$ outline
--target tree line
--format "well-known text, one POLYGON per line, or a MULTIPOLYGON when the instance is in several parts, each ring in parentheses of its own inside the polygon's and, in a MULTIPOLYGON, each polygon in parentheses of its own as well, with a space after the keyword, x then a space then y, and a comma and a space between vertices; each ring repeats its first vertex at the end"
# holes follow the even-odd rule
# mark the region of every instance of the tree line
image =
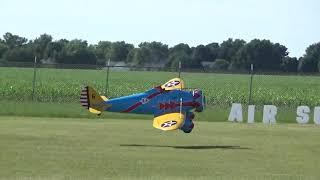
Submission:
POLYGON ((255 70, 260 71, 293 72, 320 72, 320 42, 307 47, 305 54, 301 57, 290 57, 288 50, 285 46, 278 43, 274 43, 269 40, 254 39, 249 42, 239 39, 228 39, 219 44, 214 42, 206 45, 199 45, 195 47, 191 47, 187 44, 181 43, 171 47, 160 42, 142 42, 137 47, 123 41, 112 42, 108 41, 101 41, 96 44, 88 44, 87 41, 79 39, 70 40, 62 39, 54 41, 51 35, 43 34, 33 40, 28 39, 8 32, 3 35, 3 39, 0 37, 0 61, 5 62, 19 61, 20 62, 33 62, 35 55, 43 63, 85 64, 92 64, 105 65, 109 59, 114 62, 124 62, 134 66, 161 65, 165 67, 176 68, 181 61, 184 68, 201 68, 205 66, 213 70, 231 71, 244 70, 249 70, 251 64, 254 64, 255 70))

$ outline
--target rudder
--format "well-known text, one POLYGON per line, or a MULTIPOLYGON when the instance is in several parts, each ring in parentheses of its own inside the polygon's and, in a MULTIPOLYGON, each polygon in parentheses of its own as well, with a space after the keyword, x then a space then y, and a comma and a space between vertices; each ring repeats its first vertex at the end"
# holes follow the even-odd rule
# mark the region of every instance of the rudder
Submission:
POLYGON ((81 105, 87 109, 92 113, 100 115, 100 114, 108 108, 111 106, 106 103, 107 99, 105 96, 100 96, 92 87, 88 86, 87 86, 82 89, 80 97, 80 101, 81 105))

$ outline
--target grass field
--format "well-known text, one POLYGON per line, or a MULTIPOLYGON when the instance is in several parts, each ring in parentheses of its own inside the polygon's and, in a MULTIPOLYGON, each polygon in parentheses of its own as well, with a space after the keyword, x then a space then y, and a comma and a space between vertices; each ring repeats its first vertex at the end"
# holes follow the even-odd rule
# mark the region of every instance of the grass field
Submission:
MULTIPOLYGON (((0 115, 11 116, 17 116, 40 117, 57 117, 82 118, 86 118, 95 119, 99 118, 106 119, 143 119, 150 120, 154 118, 152 115, 144 115, 121 113, 117 113, 105 112, 100 116, 95 115, 90 113, 78 103, 72 103, 38 102, 24 102, 4 101, 0 101, 0 115)), ((202 113, 196 113, 195 120, 198 121, 223 122, 227 122, 231 107, 232 106, 225 106, 214 105, 207 107, 202 113)), ((296 123, 296 107, 278 107, 276 119, 278 123, 296 123)), ((257 106, 255 114, 255 122, 262 122, 263 106, 257 106)), ((247 120, 247 107, 243 104, 243 118, 246 123, 247 120)), ((309 124, 313 124, 313 109, 311 109, 310 118, 309 124)))
POLYGON ((320 178, 320 160, 319 127, 311 125, 300 126, 295 124, 284 124, 272 126, 264 125, 260 123, 248 125, 246 124, 197 122, 194 130, 190 135, 178 131, 170 132, 163 132, 152 128, 151 121, 123 119, 114 120, 57 118, 0 117, 0 180, 27 179, 51 180, 62 179, 160 179, 210 179, 233 180, 257 179, 262 180, 316 180, 320 178))
MULTIPOLYGON (((320 145, 318 140, 320 135, 319 127, 314 125, 311 118, 308 125, 299 125, 295 123, 297 105, 320 106, 320 76, 277 76, 255 75, 253 80, 253 101, 257 106, 255 117, 256 122, 262 122, 262 104, 273 104, 278 106, 277 125, 226 123, 232 102, 248 103, 249 75, 191 73, 181 73, 188 87, 204 89, 209 104, 204 112, 196 115, 196 123, 194 131, 189 135, 178 131, 162 132, 152 128, 152 116, 105 113, 100 117, 94 116, 81 107, 78 100, 81 87, 88 84, 93 86, 102 93, 105 91, 106 79, 106 71, 99 70, 37 69, 35 101, 31 101, 33 70, 26 68, 6 68, 0 67, 0 180, 17 180, 96 179, 203 179, 236 180, 259 179, 266 180, 320 180, 320 145)), ((109 97, 115 97, 140 92, 161 84, 171 78, 176 77, 178 73, 163 72, 111 71, 109 97)), ((244 119, 246 120, 246 109, 244 105, 244 119)))

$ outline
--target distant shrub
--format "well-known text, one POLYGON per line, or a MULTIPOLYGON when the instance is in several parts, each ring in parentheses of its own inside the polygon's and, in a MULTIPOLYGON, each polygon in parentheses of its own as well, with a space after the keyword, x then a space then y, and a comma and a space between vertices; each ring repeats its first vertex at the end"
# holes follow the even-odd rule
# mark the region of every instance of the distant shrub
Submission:
POLYGON ((229 66, 229 62, 227 60, 223 59, 216 59, 213 63, 211 67, 213 70, 227 70, 229 66))

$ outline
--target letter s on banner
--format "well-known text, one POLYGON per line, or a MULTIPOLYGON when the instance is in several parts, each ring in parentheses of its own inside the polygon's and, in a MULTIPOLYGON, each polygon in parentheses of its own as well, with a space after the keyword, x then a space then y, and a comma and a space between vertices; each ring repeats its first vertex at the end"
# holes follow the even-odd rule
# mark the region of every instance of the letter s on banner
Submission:
POLYGON ((308 113, 310 113, 310 108, 307 106, 298 106, 297 109, 297 115, 296 119, 297 123, 302 124, 307 124, 309 121, 309 117, 308 113))

